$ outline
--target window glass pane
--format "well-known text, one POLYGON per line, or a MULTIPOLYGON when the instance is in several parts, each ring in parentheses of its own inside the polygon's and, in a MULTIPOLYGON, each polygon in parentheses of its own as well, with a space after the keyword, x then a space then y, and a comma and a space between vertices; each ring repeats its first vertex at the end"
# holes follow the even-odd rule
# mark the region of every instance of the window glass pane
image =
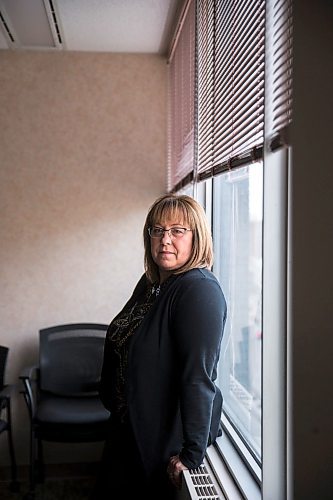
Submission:
POLYGON ((228 305, 228 317, 223 340, 219 368, 219 382, 224 398, 224 410, 234 427, 256 456, 260 459, 261 453, 261 357, 262 331, 262 238, 263 168, 261 162, 222 174, 213 180, 213 232, 215 257, 214 270, 222 285, 228 305))

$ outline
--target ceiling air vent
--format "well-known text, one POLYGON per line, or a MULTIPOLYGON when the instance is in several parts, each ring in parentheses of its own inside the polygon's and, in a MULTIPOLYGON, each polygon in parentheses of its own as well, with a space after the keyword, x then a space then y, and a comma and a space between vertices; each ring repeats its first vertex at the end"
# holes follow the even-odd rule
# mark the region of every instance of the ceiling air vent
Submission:
POLYGON ((18 0, 0 0, 0 29, 6 40, 8 48, 19 49, 50 49, 48 50, 61 49, 63 45, 63 38, 59 21, 56 10, 56 0, 18 0))
POLYGON ((49 0, 49 5, 50 11, 52 18, 52 20, 57 37, 59 44, 62 44, 62 38, 61 36, 59 23, 58 23, 56 14, 52 0, 49 0))
POLYGON ((15 43, 15 40, 6 21, 1 12, 0 10, 0 18, 2 26, 6 35, 7 35, 11 42, 15 43))

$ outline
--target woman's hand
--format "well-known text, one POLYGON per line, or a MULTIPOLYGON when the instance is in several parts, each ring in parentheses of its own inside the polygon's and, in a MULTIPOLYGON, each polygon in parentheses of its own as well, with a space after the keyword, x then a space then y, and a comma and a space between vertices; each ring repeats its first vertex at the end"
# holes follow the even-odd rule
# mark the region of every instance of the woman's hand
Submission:
POLYGON ((167 469, 167 473, 171 482, 177 489, 181 489, 182 481, 182 471, 187 469, 180 460, 178 455, 177 455, 170 457, 169 463, 167 469))

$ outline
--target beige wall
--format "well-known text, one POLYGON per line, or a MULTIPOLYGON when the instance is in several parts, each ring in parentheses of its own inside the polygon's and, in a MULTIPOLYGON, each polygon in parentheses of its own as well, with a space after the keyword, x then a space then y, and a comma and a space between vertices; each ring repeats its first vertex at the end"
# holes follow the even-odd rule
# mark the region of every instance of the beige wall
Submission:
MULTIPOLYGON (((124 55, 81 53, 22 52, 0 51, 0 156, 1 306, 0 343, 10 348, 6 383, 17 383, 20 369, 37 361, 38 329, 66 322, 109 322, 125 301, 143 270, 142 228, 147 209, 153 200, 165 190, 166 154, 166 64, 163 58, 150 55, 124 55)), ((15 441, 18 463, 28 463, 28 419, 22 396, 17 394, 13 405, 15 441)), ((92 455, 82 452, 82 445, 67 446, 65 455, 57 445, 47 445, 46 461, 67 461, 90 460, 92 455)), ((9 462, 5 435, 0 436, 0 466, 9 462)))

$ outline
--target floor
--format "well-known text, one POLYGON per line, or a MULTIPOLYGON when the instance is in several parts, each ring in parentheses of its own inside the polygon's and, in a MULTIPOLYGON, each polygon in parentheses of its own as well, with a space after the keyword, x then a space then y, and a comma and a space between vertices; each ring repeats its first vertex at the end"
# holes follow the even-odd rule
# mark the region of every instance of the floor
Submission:
MULTIPOLYGON (((35 500, 88 500, 93 485, 94 479, 89 477, 78 477, 76 478, 64 478, 58 479, 54 478, 46 480, 43 484, 38 484, 36 488, 35 500)), ((10 483, 3 481, 0 484, 0 500, 24 500, 29 490, 29 486, 27 482, 19 482, 19 492, 12 492, 10 489, 10 483)))

